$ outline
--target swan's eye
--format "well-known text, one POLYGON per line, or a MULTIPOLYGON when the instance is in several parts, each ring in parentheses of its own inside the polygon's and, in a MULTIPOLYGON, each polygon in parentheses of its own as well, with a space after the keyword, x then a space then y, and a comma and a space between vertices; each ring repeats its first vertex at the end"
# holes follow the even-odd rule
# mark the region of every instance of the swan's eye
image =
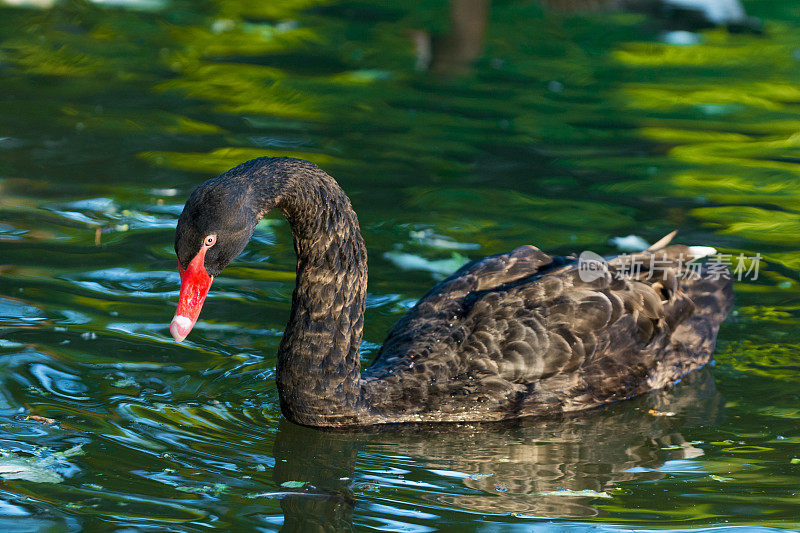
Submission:
POLYGON ((213 246, 216 242, 217 238, 215 234, 214 234, 206 236, 204 242, 205 247, 209 247, 213 246))

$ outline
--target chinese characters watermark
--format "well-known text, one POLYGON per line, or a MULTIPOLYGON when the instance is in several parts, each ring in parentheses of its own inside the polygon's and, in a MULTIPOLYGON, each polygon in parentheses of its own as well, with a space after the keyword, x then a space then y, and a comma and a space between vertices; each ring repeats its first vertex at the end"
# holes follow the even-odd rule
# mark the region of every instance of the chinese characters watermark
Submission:
POLYGON ((656 253, 648 254, 620 255, 608 260, 597 254, 589 251, 583 251, 579 257, 578 266, 580 279, 587 283, 606 276, 607 273, 614 277, 626 279, 643 279, 647 280, 666 279, 671 272, 681 278, 698 280, 702 278, 714 280, 733 278, 740 282, 745 279, 757 281, 762 257, 759 253, 747 257, 743 252, 738 255, 718 253, 707 257, 707 262, 698 262, 703 258, 681 254, 674 256, 656 253))

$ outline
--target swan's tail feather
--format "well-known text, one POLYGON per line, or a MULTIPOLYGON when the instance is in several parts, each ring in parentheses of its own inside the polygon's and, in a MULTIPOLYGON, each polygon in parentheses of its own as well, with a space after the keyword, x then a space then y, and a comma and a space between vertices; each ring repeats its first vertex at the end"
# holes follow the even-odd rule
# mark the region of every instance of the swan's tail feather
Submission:
MULTIPOLYGON (((718 252, 715 248, 708 246, 688 246, 688 251, 692 258, 693 259, 698 259, 714 255, 718 252)), ((678 230, 674 230, 643 251, 646 252, 651 253, 662 250, 668 246, 676 235, 678 230)))
POLYGON ((695 259, 711 256, 717 254, 717 250, 715 248, 708 246, 688 246, 689 252, 693 257, 695 259))
POLYGON ((654 252, 666 247, 673 239, 679 230, 674 230, 668 234, 660 239, 655 243, 645 250, 645 252, 654 252))

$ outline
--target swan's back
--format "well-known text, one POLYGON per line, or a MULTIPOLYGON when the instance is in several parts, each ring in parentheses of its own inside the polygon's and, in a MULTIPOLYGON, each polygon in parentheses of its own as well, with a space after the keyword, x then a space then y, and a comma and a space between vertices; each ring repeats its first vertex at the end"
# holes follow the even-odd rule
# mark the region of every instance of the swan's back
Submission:
POLYGON ((362 385, 367 403, 376 415, 404 421, 495 420, 585 409, 664 387, 711 360, 717 331, 732 305, 732 282, 726 269, 706 266, 691 272, 685 263, 693 255, 686 246, 674 246, 630 256, 609 261, 607 271, 591 281, 583 280, 576 259, 550 256, 529 245, 505 254, 488 257, 469 264, 435 286, 393 327, 374 363, 364 372, 362 385))

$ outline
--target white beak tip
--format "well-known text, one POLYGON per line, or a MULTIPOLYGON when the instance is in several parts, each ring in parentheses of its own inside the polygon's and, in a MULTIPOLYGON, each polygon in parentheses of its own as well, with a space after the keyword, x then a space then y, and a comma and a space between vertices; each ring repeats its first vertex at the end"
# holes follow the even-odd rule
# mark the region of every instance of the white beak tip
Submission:
POLYGON ((170 325, 170 332, 175 341, 180 343, 187 337, 194 324, 190 318, 180 315, 176 315, 173 319, 170 325))

